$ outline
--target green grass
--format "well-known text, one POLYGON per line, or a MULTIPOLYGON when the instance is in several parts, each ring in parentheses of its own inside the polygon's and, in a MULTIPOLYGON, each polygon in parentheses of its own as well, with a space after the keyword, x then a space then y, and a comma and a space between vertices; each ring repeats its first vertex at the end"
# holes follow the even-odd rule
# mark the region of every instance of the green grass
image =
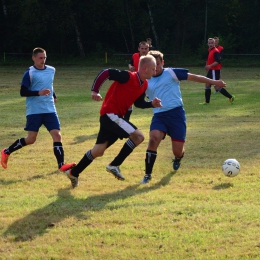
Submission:
MULTIPOLYGON (((260 206, 259 155, 259 68, 223 68, 222 77, 227 83, 227 90, 237 98, 232 106, 221 94, 212 94, 211 105, 202 107, 198 103, 204 100, 204 84, 182 82, 181 86, 187 117, 187 131, 186 152, 180 169, 175 174, 172 169, 172 155, 170 137, 166 138, 159 147, 152 180, 148 185, 138 185, 144 174, 144 162, 149 134, 149 125, 153 111, 134 108, 131 121, 143 131, 146 139, 127 159, 120 168, 126 178, 125 182, 118 181, 105 171, 105 167, 116 155, 124 142, 120 140, 106 152, 104 156, 94 161, 80 176, 80 186, 73 190, 68 179, 56 170, 57 166, 52 149, 52 140, 46 129, 41 128, 36 144, 24 148, 11 155, 7 170, 0 168, 0 259, 155 259, 259 259, 260 248, 259 225, 260 206), (241 172, 236 178, 225 177, 221 170, 222 162, 228 158, 235 158, 240 162, 241 172)), ((90 90, 94 78, 102 68, 73 66, 68 67, 56 66, 55 90, 58 97, 57 108, 61 123, 66 162, 79 161, 87 150, 93 147, 99 127, 99 110, 101 103, 90 100, 90 90)), ((25 101, 19 94, 21 78, 26 67, 5 66, 0 68, 0 143, 1 149, 8 146, 17 139, 27 134, 23 129, 25 122, 25 101)), ((206 74, 202 68, 190 68, 191 73, 206 74)), ((101 91, 103 96, 110 82, 106 82, 101 91)))

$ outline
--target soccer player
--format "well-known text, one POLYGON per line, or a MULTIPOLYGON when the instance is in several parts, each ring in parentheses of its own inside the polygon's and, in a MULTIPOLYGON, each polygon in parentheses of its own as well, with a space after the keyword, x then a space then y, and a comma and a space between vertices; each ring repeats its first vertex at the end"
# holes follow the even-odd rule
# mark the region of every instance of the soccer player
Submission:
POLYGON ((171 137, 172 145, 172 152, 175 157, 173 161, 173 169, 178 170, 180 166, 180 162, 184 155, 184 146, 186 135, 186 117, 180 89, 180 80, 187 80, 202 83, 211 84, 215 84, 218 88, 223 87, 226 85, 224 81, 210 79, 206 77, 189 73, 188 69, 172 68, 164 68, 163 52, 155 51, 151 51, 147 54, 154 56, 156 60, 156 74, 152 78, 148 80, 148 87, 146 92, 151 100, 156 97, 160 99, 163 107, 153 108, 154 115, 153 116, 150 127, 150 135, 145 161, 145 175, 141 183, 146 184, 151 180, 153 167, 157 156, 157 149, 161 141, 165 138, 166 134, 171 137))
MULTIPOLYGON (((142 40, 139 44, 138 49, 139 52, 133 54, 130 61, 128 65, 130 71, 135 72, 139 71, 138 70, 138 66, 141 55, 142 56, 148 55, 147 54, 149 50, 149 45, 147 42, 143 41, 142 40)), ((131 105, 124 116, 124 119, 127 121, 129 121, 133 110, 133 106, 131 105)))
MULTIPOLYGON (((220 45, 219 44, 219 37, 215 36, 214 38, 215 42, 215 47, 219 50, 220 56, 220 62, 221 60, 220 67, 220 79, 221 77, 222 61, 224 51, 224 47, 220 45)), ((219 92, 215 90, 215 93, 217 93, 219 92)))
POLYGON ((115 69, 105 69, 100 72, 94 81, 92 88, 92 100, 101 101, 102 97, 99 92, 100 89, 104 81, 108 79, 114 81, 109 88, 101 107, 100 114, 100 127, 96 142, 92 149, 88 150, 78 164, 65 172, 67 176, 70 180, 73 188, 77 187, 79 174, 89 165, 90 165, 95 158, 103 156, 105 150, 113 144, 119 139, 127 138, 127 140, 118 154, 110 164, 106 166, 106 170, 115 176, 119 180, 124 180, 124 178, 120 171, 119 167, 123 162, 144 139, 143 133, 134 125, 123 118, 130 105, 134 103, 137 107, 145 108, 160 107, 161 105, 160 100, 156 97, 150 102, 145 101, 145 93, 148 84, 147 79, 151 78, 155 73, 156 63, 155 58, 150 55, 140 57, 138 72, 122 71, 115 69))
MULTIPOLYGON (((220 78, 221 63, 221 59, 219 50, 215 47, 215 42, 214 38, 209 38, 208 41, 208 58, 206 64, 205 69, 207 72, 206 78, 207 77, 211 79, 219 80, 220 78)), ((202 105, 206 105, 210 103, 211 91, 211 84, 206 83, 205 88, 205 102, 199 103, 202 105)), ((222 88, 215 88, 216 92, 217 91, 229 99, 229 102, 232 104, 234 102, 235 96, 232 96, 226 89, 222 88)))
POLYGON ((43 125, 46 127, 53 139, 53 150, 60 170, 65 170, 70 168, 76 163, 68 164, 64 164, 64 154, 60 129, 60 124, 55 105, 56 97, 53 88, 53 84, 55 72, 55 68, 45 64, 47 56, 44 49, 38 47, 33 50, 32 58, 34 65, 28 68, 24 74, 21 85, 20 94, 22 97, 26 97, 26 115, 27 121, 24 129, 29 132, 28 133, 27 137, 18 139, 10 146, 1 151, 1 164, 4 169, 7 169, 8 161, 10 154, 22 148, 35 142, 38 134, 39 128, 43 125))
POLYGON ((147 55, 147 54, 149 50, 149 45, 146 41, 142 41, 139 43, 138 50, 139 52, 134 53, 132 56, 130 61, 128 65, 130 71, 135 72, 133 71, 138 71, 138 66, 140 57, 143 56, 147 55))
POLYGON ((156 50, 156 47, 152 45, 152 39, 151 38, 147 38, 146 41, 149 45, 149 51, 154 50, 156 50))

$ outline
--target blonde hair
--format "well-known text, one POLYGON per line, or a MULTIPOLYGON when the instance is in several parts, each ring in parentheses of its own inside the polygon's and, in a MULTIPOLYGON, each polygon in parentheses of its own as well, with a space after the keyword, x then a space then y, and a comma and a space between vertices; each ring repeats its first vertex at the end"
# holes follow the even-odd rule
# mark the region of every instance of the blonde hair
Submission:
POLYGON ((164 57, 163 53, 159 52, 161 51, 151 50, 153 51, 149 51, 148 54, 153 56, 156 60, 158 57, 160 61, 163 61, 163 55, 164 57))
POLYGON ((147 54, 149 55, 143 56, 141 56, 139 62, 139 67, 142 67, 148 64, 149 63, 150 63, 154 62, 156 65, 156 61, 155 58, 151 55, 147 54))

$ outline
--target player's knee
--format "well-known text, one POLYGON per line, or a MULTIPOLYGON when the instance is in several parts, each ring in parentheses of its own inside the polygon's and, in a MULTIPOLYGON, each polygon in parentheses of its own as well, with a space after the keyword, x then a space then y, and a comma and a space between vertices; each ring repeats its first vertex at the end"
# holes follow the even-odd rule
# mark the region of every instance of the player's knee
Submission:
POLYGON ((144 140, 144 136, 141 131, 136 130, 135 132, 130 135, 130 139, 134 142, 136 146, 143 142, 144 140))
POLYGON ((35 143, 36 139, 37 138, 27 138, 25 139, 26 145, 30 145, 35 143))

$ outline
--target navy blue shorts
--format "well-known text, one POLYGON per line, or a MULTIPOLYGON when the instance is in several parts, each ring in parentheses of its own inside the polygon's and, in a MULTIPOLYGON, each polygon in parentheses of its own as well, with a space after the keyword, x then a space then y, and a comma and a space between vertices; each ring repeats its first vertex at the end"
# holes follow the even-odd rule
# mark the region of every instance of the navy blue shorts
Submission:
POLYGON ((45 113, 43 114, 34 114, 26 116, 27 119, 26 126, 24 129, 24 130, 38 132, 40 127, 43 125, 47 128, 48 131, 55 130, 53 129, 60 130, 60 124, 59 119, 57 113, 45 113))
POLYGON ((158 130, 163 132, 171 137, 173 141, 185 142, 186 134, 186 118, 185 111, 182 107, 178 107, 168 111, 157 113, 154 114, 150 127, 150 131, 154 130, 158 130))

